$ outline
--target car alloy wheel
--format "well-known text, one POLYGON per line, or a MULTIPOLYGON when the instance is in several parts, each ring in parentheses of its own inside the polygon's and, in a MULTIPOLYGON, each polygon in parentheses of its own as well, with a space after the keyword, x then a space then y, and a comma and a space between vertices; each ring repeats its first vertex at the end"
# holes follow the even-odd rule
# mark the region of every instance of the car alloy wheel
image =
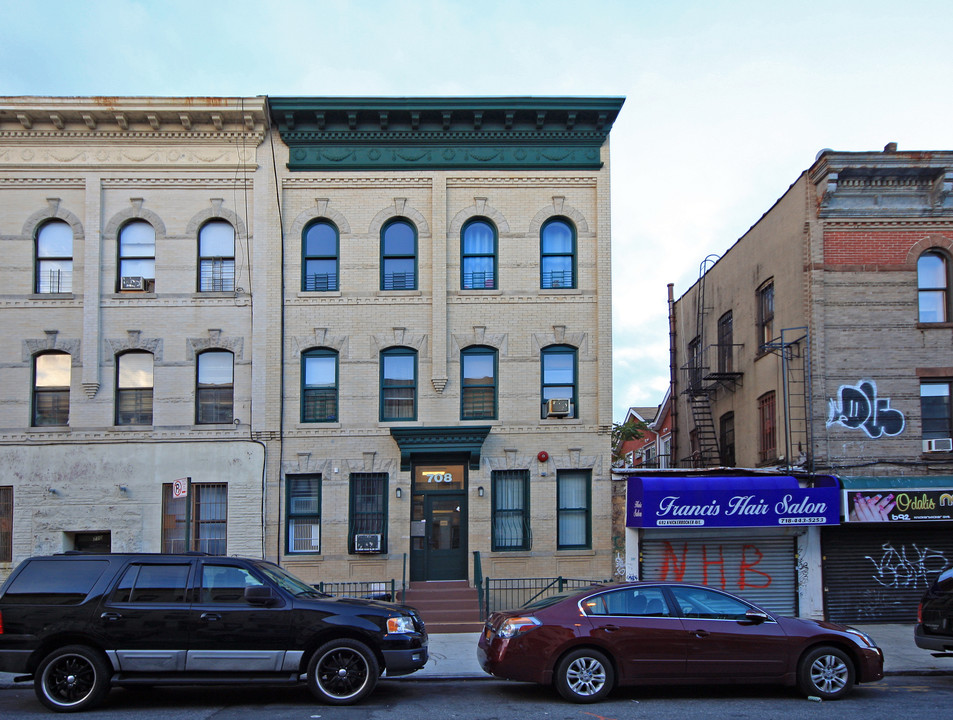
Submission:
POLYGON ((852 689, 854 682, 854 671, 852 662, 843 651, 832 647, 821 647, 813 650, 802 659, 799 674, 799 685, 803 693, 834 701, 844 696, 852 689))
POLYGON ((106 661, 97 651, 85 646, 66 646, 51 653, 40 663, 35 676, 34 688, 38 699, 48 708, 60 712, 71 712, 89 709, 100 702, 108 690, 111 673, 106 661))
POLYGON ((557 689, 562 697, 573 702, 584 703, 600 701, 608 695, 614 685, 614 671, 607 657, 599 651, 588 649, 582 649, 571 652, 560 661, 556 677, 557 689))
POLYGON ((342 705, 357 703, 371 692, 375 687, 380 671, 375 655, 363 642, 347 639, 328 642, 319 648, 312 657, 308 669, 308 682, 310 691, 319 699, 329 704, 342 705))

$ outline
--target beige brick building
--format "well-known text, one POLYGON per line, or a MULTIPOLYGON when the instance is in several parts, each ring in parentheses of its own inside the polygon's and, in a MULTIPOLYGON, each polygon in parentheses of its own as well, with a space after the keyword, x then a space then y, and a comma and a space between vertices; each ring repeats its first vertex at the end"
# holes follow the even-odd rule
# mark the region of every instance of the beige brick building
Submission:
POLYGON ((610 238, 608 134, 622 100, 578 98, 384 99, 260 98, 7 98, 0 101, 0 239, 6 251, 0 304, 7 341, 0 351, 0 510, 9 547, 0 573, 28 554, 90 548, 157 551, 185 548, 274 558, 313 582, 356 580, 550 576, 605 577, 612 573, 609 532, 609 432, 611 420, 610 238), (188 478, 189 500, 178 497, 176 481, 188 478))

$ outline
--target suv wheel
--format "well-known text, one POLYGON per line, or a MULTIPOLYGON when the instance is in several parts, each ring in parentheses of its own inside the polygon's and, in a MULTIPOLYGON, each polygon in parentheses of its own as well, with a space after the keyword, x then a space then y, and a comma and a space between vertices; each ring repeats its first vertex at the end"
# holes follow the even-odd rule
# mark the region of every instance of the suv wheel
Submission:
POLYGON ((808 696, 815 696, 825 700, 837 700, 849 693, 854 684, 854 669, 852 661, 843 651, 833 647, 826 646, 813 649, 801 659, 798 672, 798 686, 802 693, 808 696))
POLYGON ((34 688, 38 700, 49 709, 59 712, 72 712, 90 709, 102 701, 109 689, 111 670, 106 659, 98 651, 86 646, 74 645, 60 648, 47 655, 40 663, 35 673, 34 688))
POLYGON ((376 685, 380 672, 377 660, 372 650, 362 642, 350 639, 341 639, 325 643, 313 655, 308 666, 307 677, 309 689, 316 698, 328 704, 337 705, 347 705, 357 703, 370 693, 376 685))
POLYGON ((564 699, 578 703, 589 703, 601 701, 611 692, 614 684, 614 669, 606 656, 597 650, 591 649, 581 649, 569 653, 557 665, 555 682, 558 692, 564 699))

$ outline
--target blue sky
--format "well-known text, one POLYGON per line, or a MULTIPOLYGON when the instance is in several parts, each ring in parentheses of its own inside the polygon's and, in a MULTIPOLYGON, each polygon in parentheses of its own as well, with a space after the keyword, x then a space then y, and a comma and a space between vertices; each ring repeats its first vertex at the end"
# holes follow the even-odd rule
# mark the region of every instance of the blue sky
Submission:
POLYGON ((948 0, 785 2, 761 1, 496 1, 258 1, 0 0, 0 95, 610 95, 628 98, 611 136, 614 334, 614 419, 623 420, 627 406, 657 405, 668 383, 666 283, 672 282, 679 296, 697 279, 700 262, 710 253, 721 254, 769 208, 824 147, 847 151, 878 150, 892 140, 903 150, 953 150, 953 9, 948 0))

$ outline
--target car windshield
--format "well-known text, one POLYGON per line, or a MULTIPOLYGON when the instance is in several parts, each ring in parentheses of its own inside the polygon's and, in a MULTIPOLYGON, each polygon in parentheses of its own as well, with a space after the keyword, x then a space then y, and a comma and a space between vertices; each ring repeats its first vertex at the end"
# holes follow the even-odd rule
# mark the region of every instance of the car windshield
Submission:
POLYGON ((258 569, 282 589, 290 593, 296 597, 302 597, 306 596, 315 597, 330 597, 326 593, 322 593, 312 586, 283 569, 275 565, 265 563, 257 565, 258 569))

